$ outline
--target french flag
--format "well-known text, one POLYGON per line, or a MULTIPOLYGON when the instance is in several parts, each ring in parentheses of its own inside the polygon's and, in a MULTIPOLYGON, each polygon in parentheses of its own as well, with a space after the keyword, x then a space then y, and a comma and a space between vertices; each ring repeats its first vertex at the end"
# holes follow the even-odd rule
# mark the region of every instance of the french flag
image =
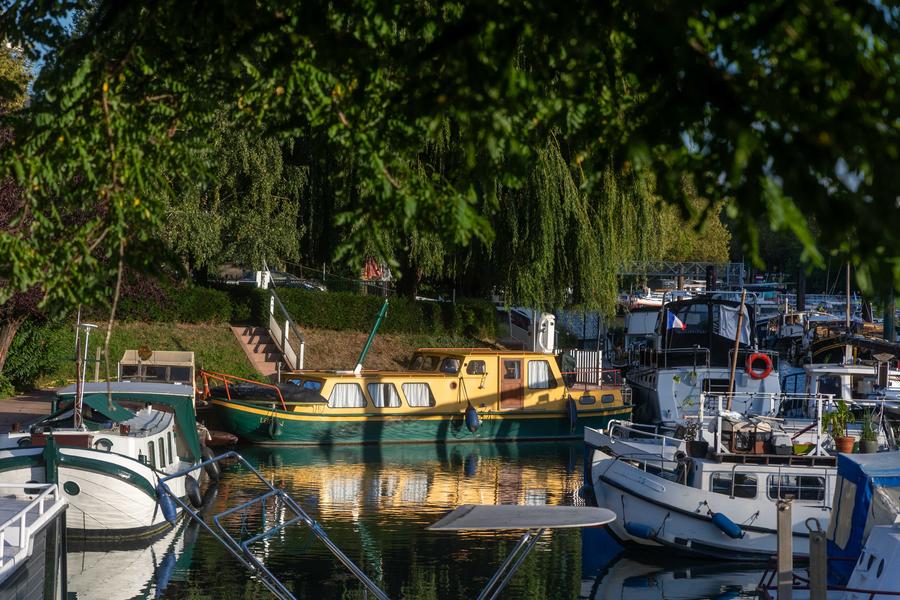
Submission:
POLYGON ((678 329, 685 330, 686 326, 676 315, 667 310, 666 312, 667 316, 667 329, 678 329))

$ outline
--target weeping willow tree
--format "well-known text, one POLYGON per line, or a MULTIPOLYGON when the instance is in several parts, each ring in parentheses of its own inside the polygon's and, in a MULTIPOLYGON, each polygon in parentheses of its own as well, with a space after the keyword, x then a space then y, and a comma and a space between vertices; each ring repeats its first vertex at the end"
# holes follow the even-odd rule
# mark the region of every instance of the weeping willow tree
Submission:
POLYGON ((660 247, 656 232, 659 221, 658 199, 653 196, 649 182, 635 171, 616 171, 608 166, 600 175, 600 184, 587 188, 579 163, 568 160, 557 134, 550 134, 545 147, 538 152, 535 168, 521 188, 500 188, 500 206, 495 223, 497 234, 492 248, 493 264, 502 287, 513 303, 539 307, 555 307, 575 304, 609 314, 613 312, 619 289, 619 274, 623 265, 632 260, 654 257, 660 247))

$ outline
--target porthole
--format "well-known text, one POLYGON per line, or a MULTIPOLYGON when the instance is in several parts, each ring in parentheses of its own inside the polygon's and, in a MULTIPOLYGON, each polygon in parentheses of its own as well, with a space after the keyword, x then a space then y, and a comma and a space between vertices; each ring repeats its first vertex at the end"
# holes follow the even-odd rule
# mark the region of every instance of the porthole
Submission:
POLYGON ((100 438, 94 442, 94 448, 101 451, 110 452, 113 445, 112 441, 107 438, 100 438))
POLYGON ((870 555, 866 569, 867 571, 871 569, 873 565, 873 563, 875 559, 874 555, 870 555))
POLYGON ((876 575, 876 578, 880 578, 883 572, 884 564, 884 559, 881 559, 878 568, 876 575))
POLYGON ((79 495, 80 491, 80 486, 76 482, 72 481, 68 481, 64 483, 63 488, 66 493, 71 496, 79 495))
POLYGON ((24 437, 26 438, 22 438, 17 442, 17 446, 21 448, 29 447, 32 445, 32 441, 31 437, 24 437))

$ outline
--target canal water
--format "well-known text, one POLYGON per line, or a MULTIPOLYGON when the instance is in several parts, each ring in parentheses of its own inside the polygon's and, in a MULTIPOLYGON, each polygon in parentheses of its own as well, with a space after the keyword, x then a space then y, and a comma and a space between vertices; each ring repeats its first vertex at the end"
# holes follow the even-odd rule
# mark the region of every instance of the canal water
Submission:
MULTIPOLYGON (((581 442, 516 444, 402 445, 375 447, 285 448, 244 447, 238 450, 271 481, 285 488, 327 531, 330 537, 394 599, 473 599, 518 539, 516 534, 436 533, 424 529, 454 507, 467 503, 580 505, 583 461, 581 442)), ((738 569, 730 563, 672 561, 663 557, 625 552, 603 529, 549 531, 519 570, 501 597, 507 599, 703 598, 749 597, 761 573, 758 568, 738 569)), ((259 599, 272 597, 209 534, 183 522, 175 529, 150 543, 85 547, 71 546, 67 563, 70 598, 108 600, 143 598, 190 599, 259 599)), ((361 587, 303 525, 293 525, 252 548, 300 599, 362 599, 361 587)), ((219 485, 207 494, 212 513, 245 501, 261 489, 251 473, 234 465, 225 471, 219 485)), ((247 538, 285 517, 284 510, 272 505, 232 515, 224 525, 234 534, 247 538)))

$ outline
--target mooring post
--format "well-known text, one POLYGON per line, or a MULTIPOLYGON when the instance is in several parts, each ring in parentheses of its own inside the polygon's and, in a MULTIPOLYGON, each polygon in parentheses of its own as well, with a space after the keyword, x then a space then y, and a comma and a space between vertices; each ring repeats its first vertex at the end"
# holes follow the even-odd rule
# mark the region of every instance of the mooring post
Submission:
POLYGON ((807 526, 809 533, 809 549, 810 553, 809 568, 809 578, 810 600, 826 600, 827 592, 827 551, 825 531, 822 530, 817 520, 813 519, 807 519, 807 526), (810 521, 815 522, 815 527, 810 526, 810 521))
POLYGON ((791 500, 780 500, 777 504, 777 594, 778 600, 792 600, 793 575, 792 530, 791 500))

